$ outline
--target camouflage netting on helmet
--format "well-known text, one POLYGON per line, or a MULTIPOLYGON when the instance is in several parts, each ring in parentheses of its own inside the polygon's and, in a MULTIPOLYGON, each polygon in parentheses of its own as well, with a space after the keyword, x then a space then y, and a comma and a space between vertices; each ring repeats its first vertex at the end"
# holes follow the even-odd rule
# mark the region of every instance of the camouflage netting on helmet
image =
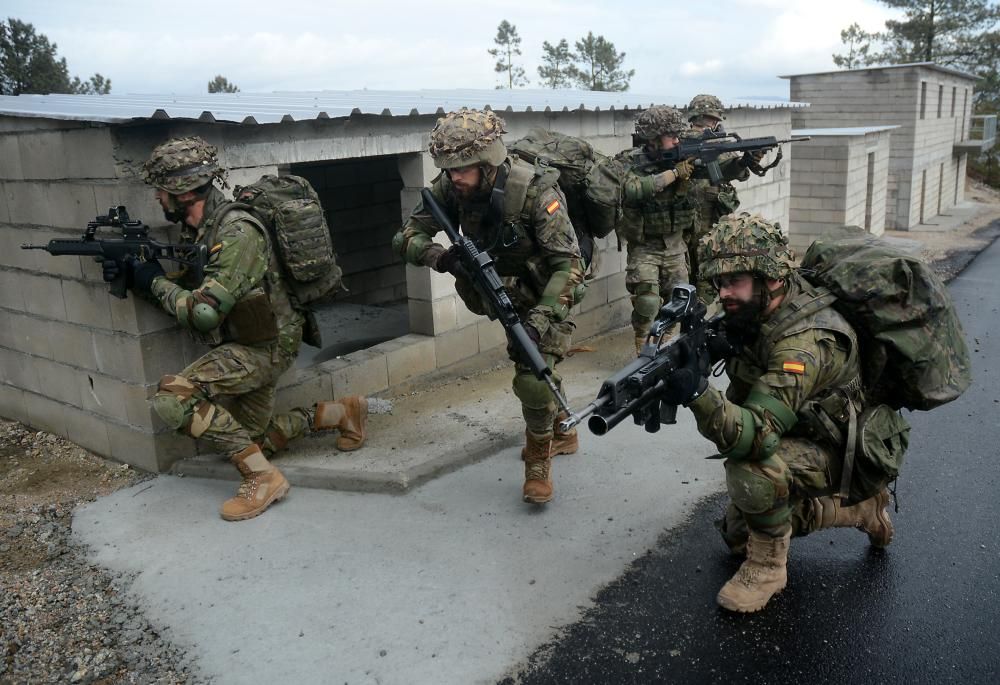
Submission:
POLYGON ((720 99, 713 95, 707 94, 699 94, 694 97, 689 104, 687 110, 688 119, 689 121, 700 116, 710 116, 719 119, 725 119, 723 104, 720 99))
POLYGON ((458 168, 478 164, 487 164, 493 166, 499 166, 507 156, 507 151, 500 137, 506 132, 504 120, 491 111, 485 111, 463 108, 439 118, 430 135, 429 151, 434 161, 436 167, 444 169, 458 168))
POLYGON ((655 105, 642 112, 637 118, 635 124, 635 135, 644 140, 653 140, 665 134, 679 135, 688 129, 689 125, 680 111, 673 107, 661 105, 655 105))
POLYGON ((155 147, 150 158, 143 166, 142 177, 145 182, 173 194, 179 194, 193 190, 217 179, 225 186, 225 172, 218 164, 217 148, 196 136, 171 139, 155 147))
POLYGON ((794 256, 778 223, 768 221, 759 215, 742 212, 723 217, 699 242, 700 276, 707 280, 721 275, 740 273, 753 273, 774 279, 783 279, 788 277, 794 269, 794 256))

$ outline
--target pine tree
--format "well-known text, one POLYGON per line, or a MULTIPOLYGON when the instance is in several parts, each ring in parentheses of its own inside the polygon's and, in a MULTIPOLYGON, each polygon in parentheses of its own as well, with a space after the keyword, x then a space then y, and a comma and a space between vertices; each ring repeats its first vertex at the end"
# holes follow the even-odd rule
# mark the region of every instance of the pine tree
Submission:
POLYGON ((499 74, 506 72, 506 86, 502 83, 495 86, 499 88, 513 88, 527 85, 528 81, 523 68, 514 64, 514 57, 522 55, 520 47, 521 40, 514 25, 510 24, 506 19, 499 24, 494 42, 498 47, 487 50, 489 54, 497 59, 494 69, 499 74))
POLYGON ((630 78, 634 76, 635 70, 625 71, 620 68, 626 56, 624 52, 618 53, 613 44, 602 36, 595 37, 591 31, 586 37, 575 42, 576 52, 574 56, 579 65, 572 68, 572 78, 581 89, 597 91, 628 91, 630 78))
POLYGON ((236 93, 241 91, 235 84, 229 82, 227 78, 221 75, 216 75, 213 80, 208 82, 208 93, 236 93))
POLYGON ((542 85, 549 88, 566 88, 572 86, 572 76, 574 72, 573 57, 566 39, 562 39, 554 46, 547 41, 543 41, 543 66, 538 67, 538 73, 542 80, 542 85))

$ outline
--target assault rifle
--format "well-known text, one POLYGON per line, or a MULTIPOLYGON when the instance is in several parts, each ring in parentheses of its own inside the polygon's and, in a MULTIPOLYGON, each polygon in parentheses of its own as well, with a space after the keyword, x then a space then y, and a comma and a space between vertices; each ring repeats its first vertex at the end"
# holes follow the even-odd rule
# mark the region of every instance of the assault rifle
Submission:
POLYGON ((676 146, 668 150, 661 150, 654 160, 640 165, 640 168, 660 168, 664 170, 673 168, 680 160, 693 159, 696 168, 706 168, 711 185, 716 186, 724 181, 718 158, 727 153, 744 152, 743 164, 754 174, 762 177, 770 169, 775 167, 783 159, 781 144, 808 141, 811 137, 801 137, 779 140, 773 136, 743 138, 732 132, 705 130, 700 137, 682 138, 676 146), (775 159, 766 166, 762 166, 751 155, 755 152, 766 152, 774 148, 778 149, 775 159))
POLYGON ((425 188, 421 192, 424 207, 429 210, 437 223, 446 233, 449 239, 458 250, 463 270, 483 299, 490 304, 488 314, 490 320, 498 320, 504 327, 513 346, 538 379, 545 381, 564 412, 572 412, 567 401, 554 382, 552 369, 548 366, 531 338, 526 331, 498 274, 492 258, 486 251, 479 250, 472 240, 455 229, 447 215, 430 190, 425 188))
MULTIPOLYGON (((172 244, 159 242, 149 237, 149 227, 140 220, 131 220, 124 205, 109 208, 107 215, 98 216, 87 224, 86 230, 81 240, 61 239, 50 240, 47 245, 36 245, 22 244, 21 249, 35 249, 44 250, 55 256, 73 255, 92 256, 97 260, 112 259, 121 265, 130 259, 145 261, 152 259, 167 259, 184 265, 192 269, 196 280, 200 282, 203 277, 203 270, 208 261, 207 246, 195 244, 172 244), (110 227, 120 229, 121 238, 97 238, 98 227, 110 227)), ((122 299, 127 298, 127 269, 122 268, 118 278, 110 282, 110 294, 122 299)))
POLYGON ((670 391, 679 387, 690 387, 696 380, 693 374, 709 375, 712 357, 727 357, 736 350, 726 338, 721 326, 724 315, 720 314, 706 320, 707 308, 699 299, 692 285, 674 287, 670 300, 660 310, 651 327, 639 356, 603 382, 596 399, 579 412, 573 413, 559 425, 564 433, 589 416, 588 427, 595 435, 604 435, 627 417, 632 416, 636 425, 642 425, 647 432, 657 432, 662 424, 675 424, 678 401, 670 391), (663 345, 663 339, 678 322, 681 333, 663 345))

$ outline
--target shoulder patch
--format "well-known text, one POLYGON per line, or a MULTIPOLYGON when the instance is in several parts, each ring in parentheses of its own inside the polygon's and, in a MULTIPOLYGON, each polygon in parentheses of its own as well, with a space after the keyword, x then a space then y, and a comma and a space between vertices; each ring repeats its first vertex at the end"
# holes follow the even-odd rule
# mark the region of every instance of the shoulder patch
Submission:
POLYGON ((221 250, 223 247, 223 243, 218 243, 212 247, 210 251, 210 254, 214 254, 221 250))
POLYGON ((561 206, 560 200, 554 200, 546 206, 546 212, 550 215, 554 214, 561 206))
POLYGON ((785 361, 783 364, 783 371, 787 373, 791 373, 800 375, 804 375, 805 371, 805 363, 800 361, 785 361))

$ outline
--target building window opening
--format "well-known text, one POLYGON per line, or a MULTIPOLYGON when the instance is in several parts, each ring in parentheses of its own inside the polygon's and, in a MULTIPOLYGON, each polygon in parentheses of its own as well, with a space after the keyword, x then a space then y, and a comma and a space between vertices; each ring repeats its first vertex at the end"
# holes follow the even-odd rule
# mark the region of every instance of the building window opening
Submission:
POLYGON ((927 86, 926 82, 921 82, 920 103, 920 111, 919 118, 923 120, 926 115, 926 108, 927 86))
POLYGON ((409 328, 405 267, 401 259, 392 252, 391 241, 401 223, 401 191, 403 187, 396 155, 289 165, 286 172, 308 179, 319 195, 331 232, 338 265, 343 268, 345 291, 332 301, 314 308, 323 340, 323 349, 302 345, 296 367, 308 367, 408 334, 409 328))

